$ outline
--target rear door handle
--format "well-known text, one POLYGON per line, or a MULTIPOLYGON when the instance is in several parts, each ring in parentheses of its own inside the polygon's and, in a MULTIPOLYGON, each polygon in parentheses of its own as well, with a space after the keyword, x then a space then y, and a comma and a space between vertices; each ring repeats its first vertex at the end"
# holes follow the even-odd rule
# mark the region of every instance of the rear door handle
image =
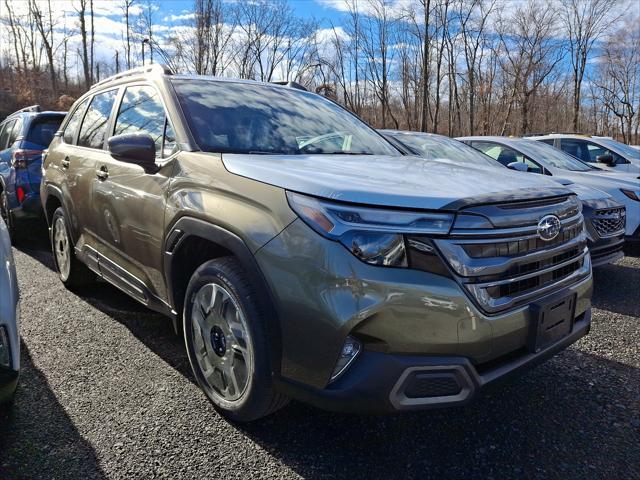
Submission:
POLYGON ((66 169, 68 169, 70 165, 70 162, 69 157, 65 157, 62 161, 61 163, 63 168, 66 169))
POLYGON ((106 166, 101 166, 99 170, 96 171, 96 177, 101 180, 103 180, 103 181, 107 179, 109 175, 108 170, 106 166))

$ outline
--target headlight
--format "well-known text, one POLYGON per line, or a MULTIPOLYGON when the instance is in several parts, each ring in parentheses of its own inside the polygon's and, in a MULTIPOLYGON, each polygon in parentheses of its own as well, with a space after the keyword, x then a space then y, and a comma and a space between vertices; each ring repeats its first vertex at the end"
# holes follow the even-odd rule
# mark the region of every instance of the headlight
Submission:
POLYGON ((640 201, 640 191, 636 191, 630 190, 621 189, 621 192, 629 198, 636 201, 640 201))
POLYGON ((330 239, 339 241, 359 259, 370 264, 399 267, 408 267, 404 234, 448 234, 453 221, 453 215, 445 213, 415 212, 403 210, 395 210, 347 205, 319 199, 287 191, 287 197, 291 207, 303 221, 320 234, 330 239))

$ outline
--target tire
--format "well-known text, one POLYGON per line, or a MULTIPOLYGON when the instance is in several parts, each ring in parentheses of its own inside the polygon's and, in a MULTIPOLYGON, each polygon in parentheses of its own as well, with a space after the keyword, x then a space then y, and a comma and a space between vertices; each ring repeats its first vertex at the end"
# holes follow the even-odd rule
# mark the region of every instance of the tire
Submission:
POLYGON ((9 207, 8 199, 5 191, 0 191, 0 216, 4 222, 8 231, 11 242, 15 244, 16 240, 16 230, 12 216, 9 207))
POLYGON ((230 420, 241 422, 247 422, 261 418, 281 408, 288 403, 288 398, 274 390, 269 359, 269 345, 267 338, 266 320, 257 299, 256 291, 238 261, 233 257, 224 257, 206 262, 195 271, 190 280, 185 297, 183 317, 183 329, 188 357, 198 383, 218 412, 230 420))
POLYGON ((52 215, 50 235, 51 244, 54 261, 58 275, 63 284, 68 288, 74 290, 92 283, 95 279, 95 275, 82 263, 77 258, 75 254, 75 249, 69 233, 68 224, 65 213, 62 207, 58 207, 52 215))

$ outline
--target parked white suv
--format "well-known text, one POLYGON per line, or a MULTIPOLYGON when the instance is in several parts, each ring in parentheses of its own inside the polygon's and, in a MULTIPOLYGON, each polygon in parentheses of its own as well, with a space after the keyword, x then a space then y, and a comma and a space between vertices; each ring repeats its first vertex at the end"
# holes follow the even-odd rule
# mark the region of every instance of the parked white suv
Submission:
POLYGON ((570 180, 576 184, 593 188, 606 192, 615 200, 626 207, 626 224, 625 241, 630 242, 640 242, 640 181, 631 174, 618 173, 597 169, 588 164, 547 145, 527 139, 493 136, 458 137, 457 139, 488 155, 504 165, 509 166, 513 163, 524 163, 530 172, 562 178, 570 180))
POLYGON ((640 174, 640 150, 606 137, 580 135, 576 134, 551 134, 526 137, 549 144, 583 161, 604 169, 629 173, 640 174))

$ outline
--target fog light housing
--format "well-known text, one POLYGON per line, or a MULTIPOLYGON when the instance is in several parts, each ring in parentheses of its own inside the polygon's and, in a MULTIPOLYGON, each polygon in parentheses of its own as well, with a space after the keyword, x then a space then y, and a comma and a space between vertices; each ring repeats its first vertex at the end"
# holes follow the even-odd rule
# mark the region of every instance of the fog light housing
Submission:
POLYGON ((11 365, 11 360, 10 349, 7 331, 4 326, 0 326, 0 366, 9 368, 11 365))
POLYGON ((341 350, 341 351, 335 367, 330 379, 330 383, 334 381, 342 375, 352 363, 358 355, 362 349, 362 345, 360 341, 354 337, 348 335, 341 350))

